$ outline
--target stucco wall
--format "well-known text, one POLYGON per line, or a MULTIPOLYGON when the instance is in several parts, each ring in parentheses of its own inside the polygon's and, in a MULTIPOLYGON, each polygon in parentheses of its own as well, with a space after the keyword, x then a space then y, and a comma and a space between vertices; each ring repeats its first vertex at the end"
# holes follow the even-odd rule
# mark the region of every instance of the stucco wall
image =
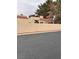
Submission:
POLYGON ((21 34, 26 33, 26 34, 30 33, 43 32, 48 32, 52 31, 52 32, 56 31, 60 31, 61 29, 61 25, 59 24, 39 24, 29 23, 29 20, 31 22, 35 22, 33 20, 25 19, 17 19, 17 34, 21 34))
POLYGON ((51 32, 60 31, 61 29, 61 25, 59 24, 23 24, 20 26, 19 24, 17 27, 17 34, 21 34, 26 33, 27 34, 39 32, 51 32))

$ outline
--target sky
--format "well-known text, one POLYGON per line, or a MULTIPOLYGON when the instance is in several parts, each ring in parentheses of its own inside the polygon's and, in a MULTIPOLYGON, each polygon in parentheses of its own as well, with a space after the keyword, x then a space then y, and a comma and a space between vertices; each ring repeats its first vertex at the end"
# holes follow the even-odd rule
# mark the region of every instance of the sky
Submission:
POLYGON ((40 3, 43 3, 47 0, 17 0, 17 14, 19 15, 20 14, 24 14, 22 15, 28 16, 34 14, 34 13, 37 9, 39 4, 40 6, 40 3))

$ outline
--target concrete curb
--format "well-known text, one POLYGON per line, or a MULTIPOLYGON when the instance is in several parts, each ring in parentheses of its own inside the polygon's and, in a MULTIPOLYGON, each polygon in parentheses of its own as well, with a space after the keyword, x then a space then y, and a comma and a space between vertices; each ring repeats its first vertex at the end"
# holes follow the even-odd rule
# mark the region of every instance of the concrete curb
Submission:
POLYGON ((49 30, 47 31, 39 31, 33 32, 29 32, 17 33, 17 35, 25 35, 36 34, 42 33, 53 32, 58 32, 62 30, 55 30, 51 31, 53 30, 49 30))

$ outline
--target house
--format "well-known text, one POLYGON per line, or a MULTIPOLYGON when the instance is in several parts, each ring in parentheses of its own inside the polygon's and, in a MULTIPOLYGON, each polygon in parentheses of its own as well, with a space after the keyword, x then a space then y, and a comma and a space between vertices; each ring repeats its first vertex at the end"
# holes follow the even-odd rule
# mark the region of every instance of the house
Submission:
POLYGON ((47 23, 45 22, 47 21, 43 20, 43 16, 38 17, 34 16, 33 16, 28 19, 30 20, 29 23, 41 24, 47 23))
POLYGON ((17 19, 28 19, 27 16, 19 16, 18 14, 17 19))
POLYGON ((18 24, 43 24, 48 23, 48 19, 43 18, 43 16, 32 16, 28 18, 27 16, 17 16, 17 20, 18 24))
POLYGON ((17 16, 17 23, 20 24, 28 24, 29 22, 28 17, 27 16, 23 16, 19 15, 21 16, 17 16))

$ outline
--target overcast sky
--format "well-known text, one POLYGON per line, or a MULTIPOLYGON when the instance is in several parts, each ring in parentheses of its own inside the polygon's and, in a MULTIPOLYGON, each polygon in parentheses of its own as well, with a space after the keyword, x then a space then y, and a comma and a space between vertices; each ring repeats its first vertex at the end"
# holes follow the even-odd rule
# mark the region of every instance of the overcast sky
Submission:
POLYGON ((21 13, 27 16, 33 14, 34 14, 35 10, 37 10, 38 6, 40 3, 43 3, 47 0, 17 0, 17 14, 21 14, 21 13))

